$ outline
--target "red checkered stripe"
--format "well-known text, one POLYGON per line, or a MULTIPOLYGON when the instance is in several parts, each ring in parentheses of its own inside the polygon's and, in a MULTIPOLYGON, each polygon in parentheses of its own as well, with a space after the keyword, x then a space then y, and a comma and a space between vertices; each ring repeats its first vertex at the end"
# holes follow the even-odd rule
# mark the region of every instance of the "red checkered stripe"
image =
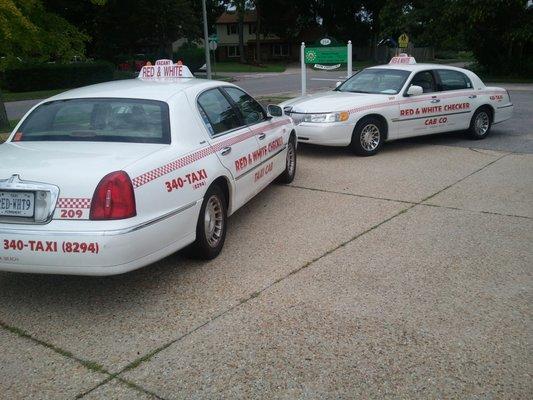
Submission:
MULTIPOLYGON (((347 111, 351 114, 359 112, 366 111, 373 109, 385 107, 393 105, 398 105, 412 103, 423 102, 432 98, 426 96, 424 97, 410 98, 410 99, 385 102, 362 106, 351 109, 347 111)), ((462 97, 468 95, 480 95, 484 94, 488 95, 505 93, 505 90, 488 90, 484 91, 473 91, 457 93, 452 93, 448 94, 438 95, 438 92, 435 92, 438 98, 442 99, 458 97, 462 97)))
POLYGON ((64 209, 89 209, 91 205, 91 198, 59 198, 57 202, 57 208, 64 209))
POLYGON ((269 124, 260 126, 232 138, 221 140, 183 157, 177 159, 167 164, 140 175, 132 180, 134 188, 140 187, 158 178, 197 161, 221 150, 225 147, 228 147, 243 141, 263 131, 267 128, 271 130, 290 123, 291 119, 285 119, 269 124))

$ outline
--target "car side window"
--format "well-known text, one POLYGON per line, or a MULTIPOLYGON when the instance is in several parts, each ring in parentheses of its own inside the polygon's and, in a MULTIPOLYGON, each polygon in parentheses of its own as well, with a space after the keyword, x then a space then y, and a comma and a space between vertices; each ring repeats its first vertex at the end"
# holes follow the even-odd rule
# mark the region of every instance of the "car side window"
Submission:
POLYGON ((463 73, 459 71, 451 70, 436 70, 440 80, 440 90, 444 91, 451 90, 457 90, 472 89, 473 86, 469 78, 463 73))
POLYGON ((211 89, 201 94, 198 98, 199 111, 208 129, 212 135, 217 135, 227 131, 235 129, 243 126, 235 110, 226 97, 217 89, 211 89))
POLYGON ((267 118, 263 108, 257 101, 243 91, 239 89, 231 87, 223 88, 229 96, 236 104, 243 117, 244 120, 247 125, 254 124, 266 120, 267 118))
POLYGON ((435 81, 433 73, 430 71, 423 71, 417 73, 413 78, 410 85, 414 85, 422 87, 424 93, 431 93, 437 90, 435 81))

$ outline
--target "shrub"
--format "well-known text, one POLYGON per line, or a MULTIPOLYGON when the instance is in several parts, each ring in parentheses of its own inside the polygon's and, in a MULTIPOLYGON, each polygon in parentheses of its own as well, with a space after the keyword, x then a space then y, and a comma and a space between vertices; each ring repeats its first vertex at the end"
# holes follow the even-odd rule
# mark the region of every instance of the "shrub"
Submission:
POLYGON ((201 48, 194 45, 189 45, 185 44, 178 49, 174 54, 174 62, 180 60, 193 72, 198 71, 205 63, 205 57, 204 48, 201 48))
POLYGON ((1 79, 2 87, 13 92, 17 92, 78 87, 112 80, 113 76, 114 68, 112 64, 105 62, 93 62, 89 63, 79 63, 57 64, 53 63, 41 64, 27 64, 11 65, 6 68, 1 79))

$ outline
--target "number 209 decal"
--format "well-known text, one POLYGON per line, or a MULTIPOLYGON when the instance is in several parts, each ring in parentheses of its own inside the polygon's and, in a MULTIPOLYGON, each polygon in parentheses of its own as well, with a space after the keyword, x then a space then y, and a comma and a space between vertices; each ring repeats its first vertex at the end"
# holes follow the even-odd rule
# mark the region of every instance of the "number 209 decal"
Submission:
POLYGON ((83 211, 79 209, 75 210, 71 209, 67 210, 68 209, 64 209, 60 210, 60 218, 63 219, 81 219, 83 216, 83 211))

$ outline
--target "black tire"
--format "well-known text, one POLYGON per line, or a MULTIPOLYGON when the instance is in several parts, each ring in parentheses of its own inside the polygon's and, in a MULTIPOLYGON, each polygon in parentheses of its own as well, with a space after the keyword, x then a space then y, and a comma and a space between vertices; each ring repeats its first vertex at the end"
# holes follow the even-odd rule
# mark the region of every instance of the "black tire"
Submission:
POLYGON ((487 137, 490 131, 492 124, 491 112, 488 108, 482 107, 475 111, 474 115, 472 117, 467 133, 468 137, 473 140, 479 140, 483 139, 487 137))
POLYGON ((282 174, 280 174, 276 180, 277 183, 288 184, 294 180, 296 171, 297 160, 296 141, 294 137, 290 137, 287 147, 286 167, 282 174))
POLYGON ((196 229, 196 240, 190 247, 188 253, 195 258, 206 260, 210 260, 216 258, 222 250, 226 236, 227 226, 227 201, 221 188, 215 184, 209 188, 204 197, 199 216, 196 229), (216 224, 220 222, 220 226, 217 228, 216 224))
POLYGON ((352 138, 350 146, 351 150, 356 154, 360 156, 371 156, 376 154, 380 149, 385 139, 386 129, 383 123, 380 119, 373 117, 366 117, 359 121, 356 126, 352 135, 352 138))

